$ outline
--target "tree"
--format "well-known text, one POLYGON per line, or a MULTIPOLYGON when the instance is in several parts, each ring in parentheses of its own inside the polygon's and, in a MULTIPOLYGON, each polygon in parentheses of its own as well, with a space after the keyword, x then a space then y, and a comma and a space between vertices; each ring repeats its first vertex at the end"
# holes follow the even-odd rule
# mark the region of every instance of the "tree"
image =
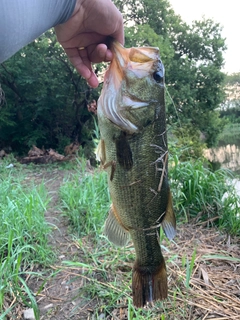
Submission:
MULTIPOLYGON (((222 54, 225 49, 224 39, 222 38, 220 25, 208 19, 193 22, 191 26, 182 21, 181 17, 175 14, 168 0, 130 0, 126 2, 115 0, 116 4, 124 15, 125 23, 126 47, 137 46, 156 46, 160 48, 160 52, 166 71, 166 84, 167 120, 170 125, 189 128, 188 132, 201 132, 206 138, 207 145, 211 146, 216 143, 217 135, 222 129, 224 123, 216 110, 224 100, 224 92, 223 88, 224 74, 220 71, 224 61, 222 54)), ((5 93, 6 103, 0 106, 0 147, 11 146, 13 150, 25 152, 33 144, 39 146, 52 147, 60 150, 71 141, 77 140, 83 145, 91 144, 92 115, 87 111, 87 106, 93 99, 97 100, 100 90, 94 90, 90 89, 69 63, 65 54, 57 42, 54 33, 50 31, 22 50, 0 66, 0 84, 5 93)), ((182 134, 183 130, 174 129, 176 134, 182 134)))
MULTIPOLYGON (((220 111, 221 118, 228 119, 230 124, 235 124, 233 123, 239 124, 240 122, 240 73, 233 73, 235 74, 226 75, 225 82, 224 81, 225 87, 226 96, 225 100, 221 106, 220 111)), ((236 131, 235 134, 236 136, 236 131)))
POLYGON ((38 146, 47 148, 51 147, 63 151, 64 147, 71 141, 78 141, 82 145, 91 140, 91 133, 88 127, 93 125, 91 122, 92 116, 87 109, 88 103, 93 99, 97 99, 98 93, 87 86, 86 81, 80 77, 68 61, 67 57, 58 43, 53 32, 48 30, 48 32, 13 56, 12 58, 0 65, 0 82, 5 93, 6 103, 1 107, 0 118, 0 149, 7 146, 11 146, 14 151, 20 152, 25 152, 34 144, 38 146))
POLYGON ((207 145, 211 146, 216 143, 218 134, 222 129, 224 124, 215 111, 220 105, 224 98, 224 92, 223 88, 224 74, 220 71, 224 61, 222 53, 226 49, 224 40, 221 35, 221 26, 209 19, 204 19, 201 21, 194 21, 191 27, 182 21, 181 17, 175 14, 168 0, 159 1, 151 0, 130 0, 126 5, 121 1, 115 1, 124 13, 126 28, 126 46, 141 45, 159 46, 161 55, 166 71, 166 84, 168 92, 167 96, 168 112, 168 120, 169 124, 178 123, 186 124, 200 131, 205 135, 207 145))
POLYGON ((224 82, 225 86, 237 85, 240 86, 240 72, 237 73, 229 74, 226 75, 225 80, 224 82))

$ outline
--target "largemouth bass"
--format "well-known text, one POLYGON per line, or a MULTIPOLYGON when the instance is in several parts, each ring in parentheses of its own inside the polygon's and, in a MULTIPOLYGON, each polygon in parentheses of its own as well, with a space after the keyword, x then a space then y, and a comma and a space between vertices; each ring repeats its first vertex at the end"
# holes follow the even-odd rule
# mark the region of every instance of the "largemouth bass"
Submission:
POLYGON ((98 101, 98 117, 101 139, 97 152, 98 157, 101 161, 103 167, 108 173, 108 183, 112 204, 105 225, 105 233, 111 242, 117 245, 122 246, 126 244, 130 236, 135 247, 136 259, 133 268, 132 282, 133 302, 136 307, 142 307, 148 303, 152 305, 153 301, 166 299, 168 290, 166 266, 161 250, 159 239, 159 230, 161 225, 167 237, 171 240, 175 234, 176 223, 168 181, 168 155, 165 114, 164 85, 164 68, 159 56, 159 49, 151 47, 131 48, 125 48, 116 42, 112 42, 111 47, 114 57, 105 75, 104 84, 101 95, 98 101))

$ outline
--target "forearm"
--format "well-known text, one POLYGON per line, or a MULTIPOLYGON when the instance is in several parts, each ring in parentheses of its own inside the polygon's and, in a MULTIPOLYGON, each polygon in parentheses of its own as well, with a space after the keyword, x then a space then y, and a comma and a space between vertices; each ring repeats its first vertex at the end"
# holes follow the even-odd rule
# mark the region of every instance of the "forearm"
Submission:
POLYGON ((76 0, 2 0, 0 7, 0 64, 30 42, 52 27, 65 22, 70 18, 75 8, 76 0))

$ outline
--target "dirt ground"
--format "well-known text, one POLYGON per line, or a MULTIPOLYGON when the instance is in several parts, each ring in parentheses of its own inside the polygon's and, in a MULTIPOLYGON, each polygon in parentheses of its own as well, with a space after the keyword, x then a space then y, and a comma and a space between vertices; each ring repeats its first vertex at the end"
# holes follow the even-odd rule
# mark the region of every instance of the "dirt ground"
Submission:
MULTIPOLYGON (((180 319, 216 319, 240 319, 240 259, 237 263, 230 260, 240 257, 240 239, 234 239, 213 229, 206 229, 200 225, 186 225, 178 228, 178 234, 175 240, 170 246, 169 257, 165 255, 166 259, 170 258, 175 252, 180 256, 191 256, 197 246, 194 270, 191 280, 191 288, 186 294, 186 301, 182 302, 183 296, 175 296, 171 289, 179 285, 178 280, 181 275, 181 266, 184 262, 180 260, 168 265, 170 296, 174 296, 176 300, 176 309, 183 304, 189 303, 189 312, 186 318, 180 319), (227 253, 227 258, 218 258, 227 253)), ((59 188, 69 171, 55 169, 50 172, 42 171, 27 178, 34 179, 36 184, 46 181, 46 186, 51 197, 51 202, 45 216, 47 221, 55 226, 49 241, 58 259, 43 278, 30 277, 28 284, 36 296, 37 303, 40 310, 40 320, 66 320, 93 319, 94 308, 96 301, 86 302, 79 294, 79 289, 84 285, 82 276, 77 277, 78 271, 76 270, 72 273, 65 268, 59 271, 65 260, 73 260, 84 261, 83 253, 74 239, 66 217, 62 216, 58 207, 59 203, 58 194, 59 188)), ((122 316, 118 314, 110 319, 127 320, 127 310, 122 316)), ((180 320, 172 315, 168 319, 180 320)), ((98 319, 106 319, 103 314, 98 319)), ((44 271, 37 269, 33 271, 44 271)), ((185 289, 181 288, 183 294, 185 289)))
MULTIPOLYGON (((57 259, 55 263, 51 268, 49 272, 49 278, 47 275, 45 279, 32 277, 29 281, 28 284, 34 293, 38 292, 40 287, 44 284, 43 289, 36 296, 37 303, 40 310, 40 319, 47 320, 88 319, 92 312, 91 304, 79 308, 81 304, 81 298, 77 298, 77 294, 82 285, 82 277, 76 278, 76 273, 72 275, 64 270, 63 271, 59 271, 62 265, 62 260, 71 261, 74 257, 81 261, 82 259, 78 244, 74 240, 66 217, 64 217, 58 209, 59 202, 58 195, 59 189, 65 177, 72 172, 69 171, 65 172, 65 171, 57 169, 51 172, 42 172, 33 176, 36 184, 40 184, 42 180, 46 181, 45 185, 51 198, 51 201, 45 214, 46 221, 54 226, 51 236, 49 239, 49 243, 54 249, 57 259), (79 310, 75 310, 77 304, 79 310), (53 272, 57 275, 52 276, 53 272)), ((42 272, 44 270, 38 270, 42 272)))

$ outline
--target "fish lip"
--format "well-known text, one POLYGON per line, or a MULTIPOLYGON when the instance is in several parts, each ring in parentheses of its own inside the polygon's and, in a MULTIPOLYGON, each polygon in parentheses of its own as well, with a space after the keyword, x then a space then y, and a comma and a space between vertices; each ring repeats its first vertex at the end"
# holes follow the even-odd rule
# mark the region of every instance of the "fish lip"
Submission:
POLYGON ((114 40, 112 42, 111 40, 110 46, 110 50, 114 51, 115 52, 117 51, 115 50, 121 49, 126 50, 126 48, 121 45, 118 41, 114 40))
POLYGON ((115 61, 117 62, 119 72, 123 68, 126 63, 127 57, 125 57, 127 52, 129 49, 126 48, 122 46, 119 42, 116 41, 112 41, 110 47, 110 48, 114 55, 116 59, 115 61))
POLYGON ((147 47, 149 46, 143 47, 138 47, 140 48, 134 47, 130 48, 126 48, 116 40, 112 40, 110 43, 110 50, 112 51, 120 65, 122 68, 128 61, 131 62, 138 62, 143 63, 149 61, 153 61, 151 62, 158 61, 159 59, 159 48, 155 47, 147 47), (141 52, 144 50, 144 53, 141 52))

